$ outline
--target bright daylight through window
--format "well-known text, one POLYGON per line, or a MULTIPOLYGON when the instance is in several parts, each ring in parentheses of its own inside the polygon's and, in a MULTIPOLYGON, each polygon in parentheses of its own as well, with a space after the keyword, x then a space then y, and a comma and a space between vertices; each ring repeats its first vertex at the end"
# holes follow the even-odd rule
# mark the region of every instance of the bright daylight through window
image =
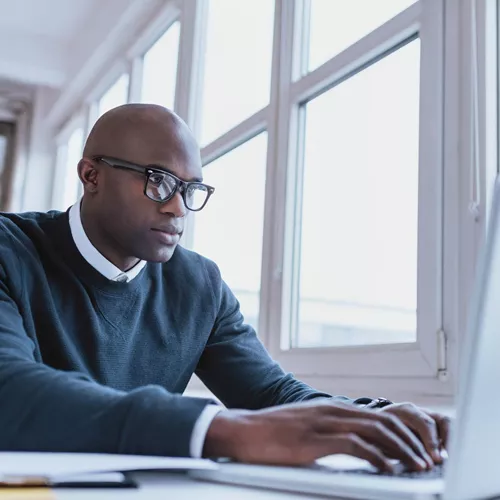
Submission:
POLYGON ((232 0, 209 0, 207 35, 203 83, 202 128, 201 144, 206 145, 269 103, 273 32, 274 2, 269 0, 253 0, 249 2, 240 2, 232 0))
POLYGON ((116 107, 124 104, 128 102, 128 96, 129 76, 126 74, 122 74, 116 81, 103 95, 98 102, 97 113, 98 118, 108 111, 116 107))
POLYGON ((252 2, 235 2, 231 0, 209 0, 208 7, 203 72, 201 80, 201 144, 206 145, 238 126, 243 128, 239 138, 233 138, 223 144, 219 153, 207 158, 203 149, 204 182, 215 187, 216 191, 205 208, 194 216, 194 250, 214 260, 221 269, 222 276, 238 298, 245 320, 258 330, 264 215, 264 204, 267 162, 267 132, 248 132, 245 128, 245 119, 269 105, 273 38, 274 2, 267 0, 256 0, 252 2))
POLYGON ((418 169, 419 85, 420 41, 415 40, 309 102, 305 107, 305 138, 303 200, 301 239, 299 325, 293 344, 298 347, 325 346, 416 341, 418 169))
POLYGON ((1 176, 5 167, 7 151, 7 136, 3 135, 0 135, 0 176, 1 176))
POLYGON ((64 190, 63 188, 64 197, 62 206, 64 210, 71 205, 77 200, 80 181, 79 181, 77 168, 79 160, 81 159, 83 147, 83 132, 82 128, 77 128, 72 133, 65 148, 65 155, 66 172, 64 190))
POLYGON ((158 104, 170 109, 174 108, 175 89, 178 57, 180 26, 180 22, 175 22, 154 44, 145 54, 143 60, 143 68, 141 102, 158 104))
POLYGON ((218 263, 223 277, 239 300, 246 321, 256 328, 258 323, 261 272, 262 239, 264 212, 264 201, 266 166, 267 134, 262 133, 211 163, 204 168, 204 182, 212 186, 216 186, 216 192, 204 209, 195 215, 195 233, 194 248, 200 253, 218 263))
POLYGON ((311 71, 354 43, 415 2, 416 0, 353 0, 342 1, 336 0, 310 0, 310 12, 308 64, 308 70, 311 71))

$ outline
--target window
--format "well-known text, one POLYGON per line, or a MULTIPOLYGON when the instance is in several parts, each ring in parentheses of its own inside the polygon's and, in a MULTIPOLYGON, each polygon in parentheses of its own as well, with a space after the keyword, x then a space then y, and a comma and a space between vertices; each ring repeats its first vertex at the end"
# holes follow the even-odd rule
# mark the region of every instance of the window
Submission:
POLYGON ((338 8, 338 2, 302 1, 281 6, 280 69, 270 107, 279 110, 269 130, 277 129, 277 138, 270 134, 269 147, 275 149, 276 156, 269 154, 267 178, 273 185, 266 189, 266 204, 274 202, 265 221, 263 247, 270 255, 264 257, 261 293, 267 299, 261 302, 261 314, 265 314, 263 335, 272 354, 283 366, 313 384, 336 376, 334 391, 360 389, 361 395, 370 387, 366 377, 376 377, 378 382, 400 376, 435 380, 446 352, 439 333, 443 327, 443 164, 442 160, 443 88, 443 5, 442 1, 386 2, 366 23, 359 7, 355 17, 349 5, 336 15, 343 18, 344 34, 332 29, 328 43, 314 41, 322 32, 315 9, 338 8), (328 45, 330 52, 319 53, 318 45, 328 45), (310 4, 311 17, 301 16, 310 4), (364 385, 356 387, 356 376, 364 385))
POLYGON ((142 89, 141 102, 158 104, 170 109, 174 108, 175 91, 180 29, 180 22, 175 22, 155 43, 145 54, 143 60, 142 89))
POLYGON ((308 71, 313 70, 372 31, 416 1, 417 0, 380 0, 375 2, 371 0, 309 0, 310 16, 309 31, 310 35, 308 51, 308 71))
POLYGON ((419 87, 419 40, 412 42, 304 105, 305 130, 304 169, 299 288, 298 329, 294 343, 296 347, 411 342, 416 340, 417 247, 419 87))
POLYGON ((238 299, 246 321, 257 329, 258 325, 264 206, 266 167, 267 134, 264 132, 204 167, 204 182, 217 188, 215 192, 204 209, 195 215, 194 248, 200 253, 218 263, 223 278, 228 284, 238 299))
POLYGON ((0 135, 0 176, 1 176, 5 167, 7 156, 7 146, 8 142, 7 137, 6 135, 0 135))
POLYGON ((102 116, 106 112, 116 107, 127 103, 128 99, 128 93, 129 79, 128 74, 122 74, 116 81, 103 95, 98 102, 97 108, 98 112, 97 113, 98 117, 102 116))
POLYGON ((67 143, 66 172, 65 184, 63 192, 64 193, 63 206, 67 207, 73 204, 78 199, 79 186, 80 182, 79 180, 77 167, 82 155, 83 147, 83 132, 82 128, 77 128, 71 135, 67 143))
POLYGON ((83 127, 71 122, 59 136, 58 140, 56 164, 56 183, 54 187, 52 204, 54 209, 61 210, 65 210, 70 206, 76 202, 79 196, 80 182, 77 169, 79 160, 81 159, 83 148, 83 127))
POLYGON ((201 143, 204 145, 212 141, 269 103, 273 32, 274 2, 269 0, 254 0, 250 2, 236 2, 232 0, 209 0, 205 62, 203 82, 202 126, 201 143))
POLYGON ((193 249, 213 259, 239 299, 247 321, 253 324, 276 360, 302 377, 351 376, 355 366, 366 376, 383 377, 403 376, 435 377, 441 357, 435 335, 442 327, 442 178, 442 66, 438 57, 442 41, 443 2, 386 1, 375 10, 369 3, 360 1, 341 9, 337 1, 299 0, 277 3, 279 37, 272 38, 273 2, 258 3, 247 8, 233 2, 209 1, 198 75, 203 110, 199 119, 205 179, 217 189, 205 212, 194 215, 193 249), (340 25, 338 30, 324 30, 327 18, 340 25), (229 190, 236 178, 247 192, 229 190), (270 74, 272 53, 278 56, 278 68, 270 74), (259 37, 247 35, 248 25, 259 37), (247 184, 248 179, 259 184, 258 189, 247 184), (213 236, 220 233, 229 236, 221 240, 213 236))
POLYGON ((223 278, 238 298, 245 320, 259 332, 265 199, 268 149, 267 117, 271 85, 271 62, 273 47, 274 2, 260 0, 250 3, 239 3, 228 0, 209 0, 205 21, 206 34, 203 47, 200 51, 204 57, 198 77, 202 112, 198 116, 201 133, 202 155, 205 182, 215 187, 216 191, 203 211, 194 215, 191 230, 191 244, 194 250, 214 260, 219 266, 223 278))
POLYGON ((11 210, 11 205, 13 200, 14 168, 14 160, 13 149, 15 137, 15 124, 8 122, 0 122, 0 211, 7 211, 11 210))

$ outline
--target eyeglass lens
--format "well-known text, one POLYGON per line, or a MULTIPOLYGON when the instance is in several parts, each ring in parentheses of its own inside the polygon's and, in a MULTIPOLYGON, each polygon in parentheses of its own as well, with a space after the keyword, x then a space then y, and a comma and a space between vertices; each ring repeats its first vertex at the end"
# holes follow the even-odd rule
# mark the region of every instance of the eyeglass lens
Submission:
MULTIPOLYGON (((149 176, 146 191, 147 196, 153 200, 161 202, 167 200, 175 189, 177 184, 175 179, 167 174, 154 173, 149 176)), ((206 187, 200 184, 190 184, 185 194, 185 202, 188 209, 193 210, 199 210, 205 203, 208 196, 208 191, 206 187)))

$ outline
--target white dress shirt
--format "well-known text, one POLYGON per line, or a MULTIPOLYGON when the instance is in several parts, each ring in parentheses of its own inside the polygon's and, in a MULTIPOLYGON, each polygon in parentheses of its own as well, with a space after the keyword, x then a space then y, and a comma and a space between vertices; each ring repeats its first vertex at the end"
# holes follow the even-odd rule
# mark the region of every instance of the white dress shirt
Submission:
MULTIPOLYGON (((127 271, 122 271, 118 268, 99 252, 91 242, 86 234, 81 221, 81 215, 80 211, 81 201, 79 201, 70 208, 69 217, 70 230, 74 241, 77 248, 86 261, 105 277, 112 281, 129 282, 136 278, 143 268, 146 266, 147 262, 142 260, 137 263, 134 267, 127 271)), ((223 409, 217 405, 207 405, 200 415, 194 426, 190 442, 190 453, 193 458, 201 458, 206 435, 211 424, 216 415, 223 409)))

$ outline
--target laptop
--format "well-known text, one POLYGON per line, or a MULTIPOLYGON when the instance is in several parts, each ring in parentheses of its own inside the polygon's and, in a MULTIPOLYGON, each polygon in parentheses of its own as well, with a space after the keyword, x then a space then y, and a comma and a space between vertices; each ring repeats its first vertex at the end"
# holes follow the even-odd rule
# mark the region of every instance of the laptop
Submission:
POLYGON ((378 500, 409 499, 477 500, 500 496, 500 259, 500 179, 496 179, 488 233, 478 263, 475 285, 470 306, 466 336, 462 351, 456 417, 451 428, 449 457, 443 466, 426 472, 389 475, 380 474, 367 463, 354 457, 338 456, 325 457, 309 467, 290 467, 262 466, 232 463, 221 464, 217 471, 195 471, 191 474, 199 479, 339 498, 378 500))

